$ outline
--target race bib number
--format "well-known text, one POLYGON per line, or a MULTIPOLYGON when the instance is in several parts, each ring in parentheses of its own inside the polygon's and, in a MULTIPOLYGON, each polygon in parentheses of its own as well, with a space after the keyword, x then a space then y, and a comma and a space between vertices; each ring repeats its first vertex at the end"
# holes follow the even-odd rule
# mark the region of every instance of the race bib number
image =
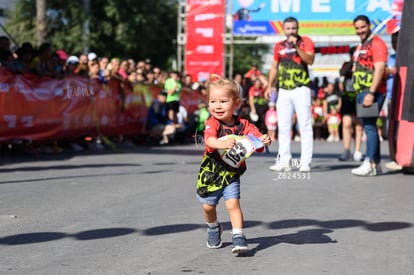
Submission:
POLYGON ((241 165, 241 163, 251 156, 252 153, 258 149, 264 146, 260 139, 250 134, 246 135, 247 136, 228 135, 219 139, 233 138, 236 140, 236 144, 232 148, 225 150, 219 150, 219 153, 223 161, 227 164, 232 167, 237 168, 241 165))

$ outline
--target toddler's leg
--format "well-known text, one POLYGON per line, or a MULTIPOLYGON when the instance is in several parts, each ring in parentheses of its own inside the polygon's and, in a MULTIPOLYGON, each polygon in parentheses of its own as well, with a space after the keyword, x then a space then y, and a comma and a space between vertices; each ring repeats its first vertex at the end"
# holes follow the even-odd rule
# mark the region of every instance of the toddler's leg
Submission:
POLYGON ((244 253, 248 252, 248 247, 247 242, 242 230, 243 228, 243 214, 240 205, 239 199, 228 199, 225 203, 227 209, 229 213, 232 226, 232 231, 233 236, 232 238, 233 242, 233 246, 232 253, 244 253))
POLYGON ((203 204, 203 210, 206 222, 207 222, 207 231, 208 235, 207 242, 207 247, 210 248, 219 248, 222 246, 221 237, 222 232, 222 228, 217 219, 216 205, 203 204))
POLYGON ((217 216, 216 207, 215 205, 203 204, 203 211, 205 219, 207 223, 212 223, 217 221, 217 216))

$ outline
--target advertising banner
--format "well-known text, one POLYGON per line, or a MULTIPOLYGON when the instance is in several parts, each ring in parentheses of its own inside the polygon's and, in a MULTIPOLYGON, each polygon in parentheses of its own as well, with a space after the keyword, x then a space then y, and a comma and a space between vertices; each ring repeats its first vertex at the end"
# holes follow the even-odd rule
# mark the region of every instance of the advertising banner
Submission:
POLYGON ((187 0, 186 13, 186 37, 185 60, 185 73, 192 75, 193 79, 197 81, 207 80, 211 74, 215 74, 224 75, 224 59, 225 49, 224 45, 225 21, 225 0, 187 0))
POLYGON ((287 17, 293 16, 299 20, 300 26, 300 33, 304 35, 354 35, 355 33, 352 22, 355 17, 362 14, 368 16, 371 20, 373 32, 381 35, 391 33, 393 26, 401 15, 402 6, 403 0, 233 0, 233 34, 238 36, 261 35, 279 35, 283 34, 283 20, 287 17))
MULTIPOLYGON (((0 68, 0 142, 11 140, 40 140, 63 139, 102 135, 110 136, 127 135, 138 135, 146 133, 146 121, 149 108, 161 90, 160 86, 139 84, 134 86, 127 82, 123 82, 117 79, 112 79, 106 84, 80 76, 69 76, 61 80, 40 78, 34 75, 16 75, 3 68, 0 68)), ((198 104, 204 99, 198 92, 183 92, 180 101, 190 114, 198 108, 198 104)))

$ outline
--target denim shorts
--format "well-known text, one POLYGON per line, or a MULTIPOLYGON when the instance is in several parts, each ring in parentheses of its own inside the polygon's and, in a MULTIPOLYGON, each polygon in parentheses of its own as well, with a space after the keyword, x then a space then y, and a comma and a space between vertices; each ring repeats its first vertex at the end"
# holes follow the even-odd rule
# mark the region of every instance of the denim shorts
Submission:
POLYGON ((220 198, 223 197, 225 201, 229 199, 240 199, 240 183, 238 182, 233 182, 227 186, 223 189, 216 191, 212 193, 207 197, 204 198, 200 197, 197 193, 196 195, 199 201, 204 204, 213 205, 218 205, 220 198))

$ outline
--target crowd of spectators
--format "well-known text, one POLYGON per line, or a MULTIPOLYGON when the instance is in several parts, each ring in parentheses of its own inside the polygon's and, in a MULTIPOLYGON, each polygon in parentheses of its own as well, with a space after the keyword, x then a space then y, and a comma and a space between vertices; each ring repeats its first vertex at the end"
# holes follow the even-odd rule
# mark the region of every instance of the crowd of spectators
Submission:
MULTIPOLYGON (((207 80, 203 82, 194 81, 191 75, 183 75, 179 72, 168 72, 152 64, 150 59, 146 58, 141 59, 100 56, 93 52, 77 55, 69 54, 63 49, 56 50, 50 43, 43 43, 37 49, 30 42, 26 42, 13 52, 10 48, 10 40, 3 35, 0 39, 0 65, 7 68, 16 74, 31 73, 44 77, 60 79, 69 75, 77 75, 99 80, 104 83, 113 77, 131 84, 146 84, 157 85, 164 88, 160 97, 156 98, 149 112, 147 125, 148 137, 155 140, 155 143, 167 144, 177 140, 176 133, 180 142, 191 140, 195 132, 201 133, 203 129, 203 122, 206 118, 206 102, 200 102, 199 109, 192 113, 187 113, 184 107, 179 105, 179 94, 175 91, 186 92, 196 92, 205 95, 207 80), (173 90, 174 96, 169 94, 168 89, 173 90), (155 124, 159 124, 156 128, 152 129, 155 124), (173 78, 173 82, 166 81, 173 78), (172 108, 175 112, 171 113, 172 108), (168 102, 169 98, 173 99, 168 102)), ((244 74, 238 73, 234 75, 234 80, 240 84, 242 96, 242 104, 239 110, 239 114, 253 122, 261 131, 268 132, 273 139, 277 139, 277 112, 275 105, 277 98, 276 90, 270 101, 264 98, 264 91, 268 84, 265 77, 261 72, 257 64, 252 64, 251 68, 244 74)), ((341 128, 341 107, 340 84, 338 78, 333 82, 324 77, 321 84, 318 77, 312 81, 313 116, 314 138, 334 142, 340 141, 342 133, 341 128)), ((292 121, 291 138, 300 142, 300 134, 295 116, 292 121)), ((70 147, 78 151, 85 148, 84 144, 71 143, 70 147)), ((95 148, 104 148, 99 137, 95 139, 95 148)), ((60 150, 47 148, 47 152, 60 150)), ((52 144, 52 148, 59 148, 57 144, 52 144)))
MULTIPOLYGON (((161 94, 154 99, 153 105, 149 110, 145 134, 144 141, 138 140, 133 137, 117 137, 111 140, 117 143, 121 141, 122 145, 132 146, 137 142, 145 142, 165 144, 177 141, 185 143, 191 136, 191 132, 197 128, 198 118, 193 114, 188 114, 184 106, 180 106, 178 94, 174 97, 173 102, 168 102, 168 86, 172 86, 168 80, 174 78, 174 83, 178 84, 183 92, 193 92, 205 94, 205 87, 203 83, 193 82, 191 75, 183 75, 179 72, 164 70, 152 64, 149 58, 138 59, 101 56, 93 52, 85 54, 69 54, 63 49, 56 49, 49 43, 43 43, 37 48, 29 42, 25 42, 15 52, 10 49, 11 42, 7 36, 0 36, 0 66, 16 74, 33 74, 45 79, 62 79, 66 76, 79 76, 92 79, 106 83, 112 78, 118 79, 124 84, 132 85, 137 84, 156 85, 162 88, 161 94), (169 112, 171 108, 163 112, 163 103, 174 105, 174 113, 169 112), (155 130, 166 127, 165 133, 157 136, 155 130), (155 129, 151 129, 156 124, 155 129)), ((88 148, 101 149, 105 148, 105 143, 101 137, 88 137, 90 142, 86 144, 83 139, 76 139, 69 142, 63 141, 47 141, 36 145, 37 149, 47 153, 58 152, 67 147, 76 151, 81 151, 88 148)), ((205 102, 200 102, 200 109, 205 110, 201 107, 205 102)))

